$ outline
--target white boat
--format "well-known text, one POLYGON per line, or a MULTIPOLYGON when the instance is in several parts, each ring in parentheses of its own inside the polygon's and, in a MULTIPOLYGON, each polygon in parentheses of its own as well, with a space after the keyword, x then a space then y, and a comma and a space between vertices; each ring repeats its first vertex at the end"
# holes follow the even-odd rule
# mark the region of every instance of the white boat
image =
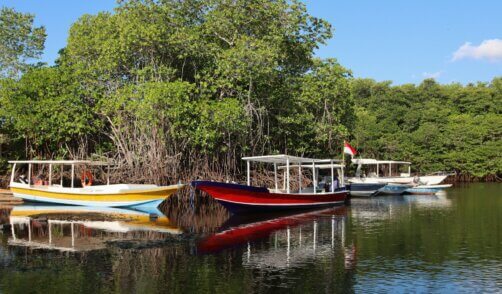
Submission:
POLYGON ((358 174, 354 177, 348 179, 349 182, 354 183, 386 183, 403 184, 438 185, 446 179, 448 175, 436 175, 414 176, 411 175, 411 162, 369 159, 364 159, 361 158, 357 159, 352 159, 352 163, 358 165, 358 174), (361 175, 362 166, 367 166, 371 171, 366 175, 361 175))
POLYGON ((13 165, 10 183, 10 189, 14 196, 29 201, 60 204, 102 207, 130 207, 147 206, 156 207, 184 185, 161 186, 144 184, 110 184, 109 175, 109 163, 92 161, 76 160, 26 160, 24 161, 8 161, 13 165), (107 166, 106 179, 106 184, 93 185, 93 176, 91 172, 92 167, 102 167, 107 166), (47 177, 41 176, 33 177, 33 166, 48 168, 47 177), (71 166, 71 180, 67 187, 64 179, 64 166, 71 166), (80 183, 75 178, 75 168, 82 168, 83 170, 80 183), (54 167, 58 169, 60 180, 57 184, 53 182, 54 167), (23 170, 23 165, 28 167, 23 170))
POLYGON ((412 187, 413 187, 413 185, 408 183, 387 183, 387 185, 378 190, 378 194, 391 195, 399 195, 403 194, 406 190, 412 187))
POLYGON ((410 194, 433 195, 444 190, 445 189, 449 188, 453 185, 449 184, 444 184, 442 185, 418 185, 410 188, 405 191, 405 193, 410 194))

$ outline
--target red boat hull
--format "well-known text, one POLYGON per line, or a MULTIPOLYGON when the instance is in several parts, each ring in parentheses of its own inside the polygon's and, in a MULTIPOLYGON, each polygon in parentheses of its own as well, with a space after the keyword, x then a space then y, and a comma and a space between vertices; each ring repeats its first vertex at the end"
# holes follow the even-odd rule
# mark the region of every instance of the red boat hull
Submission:
POLYGON ((232 212, 239 212, 251 210, 254 211, 262 211, 292 209, 304 209, 345 204, 348 193, 345 189, 329 193, 308 194, 304 193, 299 194, 295 193, 286 194, 284 193, 270 193, 267 188, 228 183, 205 181, 195 181, 191 184, 197 189, 206 192, 232 212))

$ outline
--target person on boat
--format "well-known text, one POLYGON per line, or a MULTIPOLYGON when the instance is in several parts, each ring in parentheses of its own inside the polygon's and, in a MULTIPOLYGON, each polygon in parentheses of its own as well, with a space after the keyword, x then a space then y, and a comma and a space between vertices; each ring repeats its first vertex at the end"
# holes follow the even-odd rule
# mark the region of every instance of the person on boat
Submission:
POLYGON ((325 192, 331 192, 331 188, 333 187, 333 191, 335 191, 340 188, 339 186, 339 182, 338 175, 337 177, 335 174, 334 179, 332 183, 329 184, 331 185, 326 185, 325 190, 325 192))
POLYGON ((28 179, 27 181, 26 175, 23 174, 19 176, 19 181, 24 184, 28 184, 28 179))
POLYGON ((334 180, 332 184, 334 185, 334 189, 333 190, 335 191, 340 188, 339 184, 339 180, 338 176, 335 175, 334 178, 334 180))
POLYGON ((47 184, 42 174, 40 174, 36 176, 32 181, 33 183, 31 184, 36 185, 45 185, 47 184))

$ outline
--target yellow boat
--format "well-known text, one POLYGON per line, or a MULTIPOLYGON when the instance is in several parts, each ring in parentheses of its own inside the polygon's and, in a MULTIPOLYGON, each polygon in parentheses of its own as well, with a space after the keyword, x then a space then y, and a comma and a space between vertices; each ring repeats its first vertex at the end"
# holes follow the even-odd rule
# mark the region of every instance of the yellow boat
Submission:
POLYGON ((143 184, 110 184, 109 177, 109 163, 105 162, 88 161, 80 160, 27 160, 25 161, 8 161, 13 165, 10 183, 10 188, 14 196, 29 201, 60 204, 100 207, 156 207, 184 185, 180 184, 167 186, 162 186, 143 184), (75 168, 85 166, 107 166, 107 180, 105 185, 92 185, 92 175, 89 170, 84 169, 82 176, 81 187, 77 187, 75 179, 75 168), (48 166, 48 180, 32 177, 33 165, 44 165, 48 166), (65 166, 71 166, 71 181, 69 187, 63 185, 63 172, 65 166), (61 173, 59 184, 53 183, 53 166, 59 166, 61 173), (22 172, 21 165, 28 165, 27 172, 27 176, 22 172))

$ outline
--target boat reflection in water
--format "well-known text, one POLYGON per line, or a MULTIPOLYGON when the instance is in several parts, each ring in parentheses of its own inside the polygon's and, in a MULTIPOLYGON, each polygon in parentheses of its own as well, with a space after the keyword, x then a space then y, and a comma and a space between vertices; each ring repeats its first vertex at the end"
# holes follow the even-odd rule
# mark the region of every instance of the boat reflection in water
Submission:
POLYGON ((335 251, 342 250, 346 268, 354 268, 356 260, 355 256, 356 252, 354 245, 345 246, 345 232, 347 211, 347 207, 338 207, 311 211, 282 214, 272 213, 249 215, 232 215, 223 226, 221 231, 201 240, 197 245, 198 252, 203 254, 214 253, 230 248, 244 246, 242 260, 244 267, 258 268, 281 269, 305 264, 315 259, 335 255, 335 251), (264 246, 264 242, 269 244, 264 246))
POLYGON ((408 216, 413 212, 433 210, 447 210, 451 208, 452 204, 451 200, 447 197, 445 192, 434 195, 414 195, 392 196, 378 198, 366 199, 360 198, 351 200, 350 214, 352 222, 367 229, 377 227, 388 226, 384 221, 398 221, 408 216))
POLYGON ((182 234, 181 230, 175 226, 171 225, 169 219, 156 208, 151 208, 147 210, 134 210, 114 208, 98 207, 43 205, 22 205, 13 207, 10 215, 11 237, 7 243, 12 246, 24 246, 33 249, 43 249, 74 252, 98 250, 106 248, 109 242, 115 242, 137 240, 163 240, 167 234, 182 234))

